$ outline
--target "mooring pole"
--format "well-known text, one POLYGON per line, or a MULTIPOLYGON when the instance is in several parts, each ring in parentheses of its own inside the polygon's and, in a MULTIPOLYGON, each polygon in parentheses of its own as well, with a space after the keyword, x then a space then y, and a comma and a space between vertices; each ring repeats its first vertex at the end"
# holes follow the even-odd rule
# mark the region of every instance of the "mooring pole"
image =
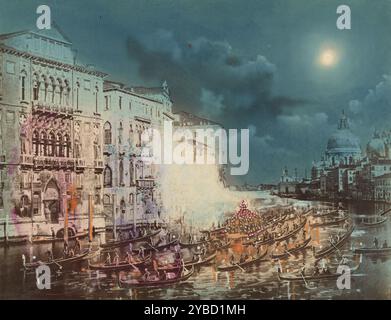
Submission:
POLYGON ((8 244, 8 237, 7 228, 7 224, 5 221, 3 225, 4 229, 4 243, 6 247, 8 244))
POLYGON ((64 197, 65 202, 64 209, 64 242, 68 243, 68 206, 67 195, 65 192, 64 197))
POLYGON ((117 238, 117 232, 116 228, 117 230, 116 219, 116 204, 115 202, 116 198, 114 194, 113 195, 113 203, 112 208, 113 214, 112 212, 113 224, 113 236, 116 241, 117 238))
POLYGON ((90 193, 89 198, 89 242, 92 242, 93 238, 93 204, 92 200, 93 197, 90 193))

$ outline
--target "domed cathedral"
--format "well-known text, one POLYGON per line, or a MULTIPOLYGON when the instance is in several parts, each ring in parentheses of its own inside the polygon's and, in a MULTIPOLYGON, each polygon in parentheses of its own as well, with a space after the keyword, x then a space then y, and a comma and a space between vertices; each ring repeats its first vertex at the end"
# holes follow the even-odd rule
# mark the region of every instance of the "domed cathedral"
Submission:
POLYGON ((351 131, 349 127, 349 121, 343 110, 341 117, 339 121, 337 130, 332 134, 328 140, 326 149, 325 154, 325 159, 328 164, 332 167, 340 165, 351 165, 356 163, 361 160, 362 156, 359 138, 354 135, 351 131))
POLYGON ((326 149, 322 156, 320 161, 314 161, 311 171, 312 179, 319 179, 321 175, 326 174, 330 169, 335 168, 341 165, 354 165, 359 163, 362 158, 362 155, 359 138, 352 133, 349 126, 349 120, 344 111, 342 111, 341 117, 340 117, 336 131, 332 133, 328 140, 326 149))

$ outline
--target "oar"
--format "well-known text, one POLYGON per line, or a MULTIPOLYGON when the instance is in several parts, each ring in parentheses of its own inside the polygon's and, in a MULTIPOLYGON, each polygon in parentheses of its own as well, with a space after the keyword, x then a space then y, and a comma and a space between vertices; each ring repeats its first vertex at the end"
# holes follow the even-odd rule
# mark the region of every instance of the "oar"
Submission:
POLYGON ((390 208, 386 210, 382 213, 379 215, 383 216, 387 213, 391 211, 391 208, 390 208))
POLYGON ((244 269, 237 263, 233 264, 238 267, 243 271, 241 272, 246 272, 245 269, 244 269))
POLYGON ((329 241, 333 247, 337 250, 340 255, 342 256, 341 252, 331 241, 330 239, 329 241))
POLYGON ((130 262, 128 261, 129 264, 135 269, 140 272, 140 269, 136 266, 130 262))
POLYGON ((306 288, 311 290, 318 289, 315 287, 310 287, 305 279, 305 278, 302 272, 300 272, 300 274, 305 284, 306 288))
POLYGON ((61 271, 63 267, 54 260, 51 262, 53 262, 58 266, 61 271))
POLYGON ((283 250, 291 256, 293 257, 295 256, 288 251, 283 248, 283 250))
POLYGON ((147 243, 149 246, 157 252, 159 251, 153 246, 151 244, 147 243))

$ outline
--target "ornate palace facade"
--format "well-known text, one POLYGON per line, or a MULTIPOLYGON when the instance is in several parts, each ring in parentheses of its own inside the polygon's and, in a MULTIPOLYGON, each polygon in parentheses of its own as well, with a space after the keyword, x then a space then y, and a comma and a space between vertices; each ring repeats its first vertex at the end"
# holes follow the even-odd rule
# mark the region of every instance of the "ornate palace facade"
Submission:
POLYGON ((4 230, 10 235, 35 234, 44 232, 53 227, 56 231, 61 229, 66 204, 71 197, 75 200, 76 204, 70 213, 70 222, 78 228, 86 228, 88 217, 89 203, 94 202, 94 226, 104 226, 102 198, 103 194, 103 178, 102 129, 103 125, 101 117, 104 73, 76 64, 70 41, 56 28, 39 32, 25 31, 0 36, 0 139, 1 181, 0 222, 5 226, 0 232, 0 237, 4 235, 4 230))
POLYGON ((142 154, 143 144, 142 133, 151 128, 163 132, 164 121, 169 121, 176 126, 193 128, 215 126, 203 118, 201 123, 193 123, 197 117, 190 115, 180 117, 173 115, 168 86, 165 82, 158 88, 129 87, 117 82, 105 81, 106 74, 76 62, 71 43, 58 28, 53 26, 51 30, 17 32, 0 36, 0 237, 34 235, 63 231, 65 212, 69 213, 70 226, 79 229, 87 229, 91 216, 95 227, 104 228, 108 225, 131 224, 162 219, 163 206, 160 186, 162 167, 146 161, 142 154))

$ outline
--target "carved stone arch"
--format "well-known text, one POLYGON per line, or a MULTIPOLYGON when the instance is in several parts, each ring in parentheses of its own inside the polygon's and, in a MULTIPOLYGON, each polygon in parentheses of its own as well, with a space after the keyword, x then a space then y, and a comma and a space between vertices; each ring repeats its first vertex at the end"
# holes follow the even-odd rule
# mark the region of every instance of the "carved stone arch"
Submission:
POLYGON ((110 166, 106 165, 104 171, 103 176, 104 174, 104 187, 106 187, 111 188, 112 186, 112 168, 111 170, 110 166))
POLYGON ((61 212, 61 196, 60 189, 56 180, 52 175, 44 184, 43 191, 42 200, 44 207, 44 214, 46 219, 52 223, 58 223, 61 212))

